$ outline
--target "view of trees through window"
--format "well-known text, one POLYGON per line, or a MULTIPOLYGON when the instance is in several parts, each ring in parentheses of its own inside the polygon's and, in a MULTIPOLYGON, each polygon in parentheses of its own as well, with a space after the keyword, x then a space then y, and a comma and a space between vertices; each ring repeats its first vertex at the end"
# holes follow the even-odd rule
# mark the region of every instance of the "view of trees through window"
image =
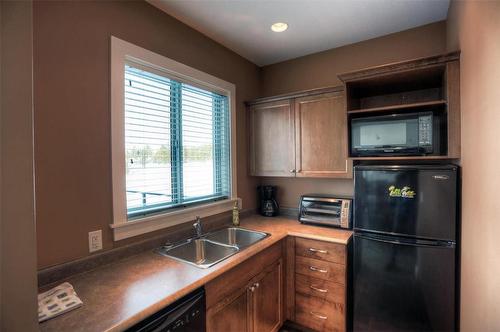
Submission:
POLYGON ((125 136, 127 207, 129 216, 139 215, 199 200, 224 198, 228 196, 230 179, 229 174, 229 119, 227 97, 166 78, 160 75, 127 65, 125 72, 125 136))
MULTIPOLYGON (((154 150, 149 144, 144 146, 134 146, 126 151, 126 159, 130 161, 131 160, 135 163, 139 163, 144 169, 149 163, 166 164, 171 164, 171 149, 165 145, 161 145, 158 149, 154 150)), ((212 160, 212 156, 213 146, 208 144, 203 146, 191 147, 185 147, 183 155, 184 155, 185 161, 207 161, 212 160)))

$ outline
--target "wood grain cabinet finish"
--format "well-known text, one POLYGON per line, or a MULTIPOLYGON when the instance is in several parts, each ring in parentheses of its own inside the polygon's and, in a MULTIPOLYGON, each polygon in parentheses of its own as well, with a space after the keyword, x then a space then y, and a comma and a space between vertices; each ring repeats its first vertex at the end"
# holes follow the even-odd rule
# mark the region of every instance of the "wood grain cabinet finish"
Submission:
POLYGON ((291 100, 283 100, 281 101, 272 102, 250 106, 249 111, 250 151, 250 174, 256 176, 270 176, 285 177, 294 176, 295 160, 294 129, 294 119, 293 104, 291 100))
POLYGON ((303 294, 307 296, 313 296, 317 298, 325 300, 332 303, 344 303, 346 292, 344 284, 303 275, 301 274, 296 274, 295 279, 295 286, 296 292, 303 294))
POLYGON ((277 243, 244 262, 231 269, 205 285, 206 297, 206 301, 207 309, 228 298, 233 294, 246 287, 263 270, 282 257, 282 243, 277 243))
POLYGON ((345 283, 345 265, 341 264, 333 263, 321 260, 297 256, 295 266, 297 273, 304 275, 326 280, 329 280, 343 284, 345 283))
POLYGON ((253 331, 258 332, 262 331, 263 332, 278 331, 283 322, 283 271, 283 264, 281 258, 280 260, 265 270, 255 281, 251 286, 253 303, 253 331))
POLYGON ((348 160, 347 141, 347 116, 345 110, 345 100, 343 91, 329 93, 298 98, 295 99, 295 119, 296 177, 351 177, 352 171, 352 162, 348 160))
POLYGON ((247 287, 229 296, 225 301, 221 301, 218 305, 208 309, 206 319, 207 327, 207 331, 235 331, 250 332, 252 328, 251 315, 250 291, 247 287))
POLYGON ((341 303, 331 303, 321 299, 311 296, 305 296, 297 292, 296 297, 296 320, 302 325, 317 331, 326 331, 330 332, 335 331, 345 331, 345 306, 341 303))
POLYGON ((317 241, 309 239, 301 238, 296 238, 295 245, 296 255, 299 256, 317 259, 331 262, 335 263, 346 264, 346 246, 341 244, 333 243, 322 241, 317 241))
POLYGON ((318 331, 346 331, 346 287, 347 283, 346 276, 347 249, 345 245, 296 237, 295 242, 295 309, 294 321, 303 326, 318 331))
POLYGON ((283 323, 283 269, 282 244, 279 243, 237 266, 209 283, 205 287, 206 291, 207 315, 206 320, 208 332, 242 331, 249 332, 277 332, 283 323))
POLYGON ((315 90, 285 97, 281 96, 276 100, 269 98, 249 103, 250 161, 250 174, 256 176, 312 177, 335 178, 352 178, 352 161, 348 159, 347 142, 347 119, 344 90, 338 87, 327 89, 315 90))

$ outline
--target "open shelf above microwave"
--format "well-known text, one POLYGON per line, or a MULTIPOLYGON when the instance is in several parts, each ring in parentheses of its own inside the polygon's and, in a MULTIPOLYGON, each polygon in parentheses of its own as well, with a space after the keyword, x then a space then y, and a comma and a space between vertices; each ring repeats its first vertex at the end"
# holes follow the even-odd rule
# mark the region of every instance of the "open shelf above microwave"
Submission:
POLYGON ((346 110, 348 119, 349 153, 349 158, 362 160, 373 159, 395 160, 404 159, 460 159, 460 139, 459 52, 447 54, 401 62, 369 68, 339 75, 340 79, 344 82, 346 91, 346 110), (369 153, 361 154, 352 149, 352 119, 384 115, 394 115, 407 114, 431 111, 440 123, 439 133, 441 141, 436 149, 432 153, 417 148, 415 153, 369 153))

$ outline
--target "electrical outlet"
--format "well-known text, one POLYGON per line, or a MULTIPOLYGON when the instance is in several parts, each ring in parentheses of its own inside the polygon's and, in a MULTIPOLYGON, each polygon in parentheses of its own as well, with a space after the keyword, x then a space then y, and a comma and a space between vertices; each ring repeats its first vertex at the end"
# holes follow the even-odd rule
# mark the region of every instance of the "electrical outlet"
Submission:
POLYGON ((90 232, 88 233, 89 239, 89 252, 91 253, 102 249, 102 232, 101 230, 97 230, 97 231, 90 232))

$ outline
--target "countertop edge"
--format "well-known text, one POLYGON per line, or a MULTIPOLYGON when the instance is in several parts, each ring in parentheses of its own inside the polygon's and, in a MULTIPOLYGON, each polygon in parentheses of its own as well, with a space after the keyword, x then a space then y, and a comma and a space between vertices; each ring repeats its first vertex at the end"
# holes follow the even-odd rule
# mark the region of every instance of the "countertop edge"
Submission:
MULTIPOLYGON (((242 219, 241 227, 247 229, 265 232, 271 235, 245 249, 224 261, 216 265, 214 270, 186 285, 156 302, 150 304, 142 310, 124 319, 104 328, 103 331, 111 332, 118 331, 122 331, 133 326, 144 319, 188 294, 194 290, 205 285, 235 267, 290 236, 341 244, 348 245, 352 238, 353 233, 352 230, 342 229, 336 229, 331 232, 332 228, 328 228, 326 236, 321 228, 315 228, 318 226, 304 225, 289 217, 280 217, 277 224, 269 223, 267 219, 255 215, 242 219)), ((40 329, 50 331, 54 329, 54 326, 43 329, 44 323, 40 323, 40 329)), ((59 328, 64 328, 64 325, 60 325, 59 328)))
MULTIPOLYGON (((326 236, 302 233, 294 231, 287 231, 286 233, 268 237, 269 241, 263 246, 257 249, 255 248, 248 248, 245 250, 254 249, 251 255, 247 252, 245 257, 237 257, 237 254, 233 256, 234 260, 230 262, 195 282, 181 289, 173 295, 166 298, 154 305, 156 307, 165 307, 193 291, 193 289, 201 287, 233 268, 243 263, 249 259, 289 236, 291 236, 340 244, 347 245, 352 237, 352 235, 345 241, 326 236), (274 241, 270 241, 272 237, 274 241)), ((143 319, 149 316, 158 310, 149 310, 149 308, 138 314, 133 316, 128 319, 105 330, 107 332, 116 332, 124 330, 131 327, 143 319), (143 312, 148 311, 147 315, 143 312)), ((243 250, 240 254, 246 253, 243 250)), ((250 226, 248 229, 252 229, 250 226)))
POLYGON ((106 332, 115 332, 122 331, 133 326, 134 325, 154 313, 158 311, 157 307, 163 308, 171 304, 191 292, 195 289, 203 286, 231 269, 244 262, 280 241, 287 237, 289 235, 287 234, 271 236, 254 245, 261 244, 261 247, 257 248, 247 248, 241 252, 229 258, 232 261, 227 261, 226 264, 201 278, 195 282, 184 287, 172 295, 167 297, 141 312, 103 331, 106 332), (243 255, 238 257, 239 254, 243 255), (251 249, 253 249, 251 253, 250 252, 251 249))
POLYGON ((285 237, 290 236, 303 238, 321 241, 346 245, 351 241, 352 235, 346 240, 341 240, 326 236, 310 234, 306 234, 298 232, 291 231, 287 233, 285 237))

